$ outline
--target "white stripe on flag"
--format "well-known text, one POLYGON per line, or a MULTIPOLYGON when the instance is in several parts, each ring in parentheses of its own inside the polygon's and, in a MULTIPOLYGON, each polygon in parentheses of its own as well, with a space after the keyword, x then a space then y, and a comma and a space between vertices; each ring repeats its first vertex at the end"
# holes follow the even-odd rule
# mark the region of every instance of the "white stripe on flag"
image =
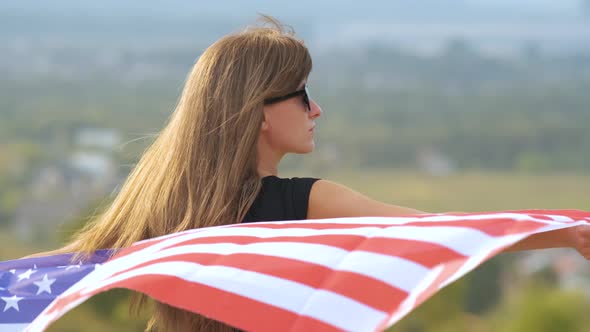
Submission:
POLYGON ((195 282, 243 296, 293 312, 320 320, 343 329, 354 330, 364 330, 368 326, 373 326, 387 318, 387 314, 344 296, 331 292, 317 289, 292 281, 263 274, 225 266, 206 266, 198 264, 179 261, 157 263, 147 266, 141 267, 94 284, 84 292, 90 292, 95 289, 103 287, 115 282, 143 274, 164 275, 178 277, 188 281, 195 282), (342 312, 355 313, 355 315, 342 315, 342 312))
MULTIPOLYGON (((324 245, 290 242, 280 242, 278 243, 255 243, 247 245, 241 245, 225 243, 217 244, 205 244, 178 246, 163 250, 156 253, 150 253, 143 257, 135 256, 133 260, 126 262, 125 268, 129 268, 147 261, 174 255, 193 253, 209 253, 227 255, 235 253, 246 253, 293 259, 301 261, 321 265, 339 271, 353 272, 379 280, 406 291, 411 290, 416 284, 429 271, 425 267, 412 261, 397 257, 374 253, 358 251, 350 252, 342 249, 324 245), (398 271, 404 271, 403 276, 398 271)), ((111 267, 106 264, 102 268, 111 267)))

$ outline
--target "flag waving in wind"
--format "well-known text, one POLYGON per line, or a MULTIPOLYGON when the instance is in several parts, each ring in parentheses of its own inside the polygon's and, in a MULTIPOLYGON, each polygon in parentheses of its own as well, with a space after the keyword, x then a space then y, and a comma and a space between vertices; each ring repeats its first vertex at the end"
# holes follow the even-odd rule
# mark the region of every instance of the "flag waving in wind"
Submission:
POLYGON ((70 254, 0 262, 0 331, 41 331, 66 312, 95 294, 114 288, 126 288, 144 293, 159 301, 204 315, 245 330, 266 331, 290 330, 295 331, 379 331, 395 323, 443 287, 456 280, 505 248, 532 234, 590 223, 590 212, 571 210, 529 210, 487 213, 433 214, 405 217, 373 217, 250 223, 196 229, 138 242, 110 257, 111 251, 97 251, 90 259, 83 262, 70 262, 70 254))

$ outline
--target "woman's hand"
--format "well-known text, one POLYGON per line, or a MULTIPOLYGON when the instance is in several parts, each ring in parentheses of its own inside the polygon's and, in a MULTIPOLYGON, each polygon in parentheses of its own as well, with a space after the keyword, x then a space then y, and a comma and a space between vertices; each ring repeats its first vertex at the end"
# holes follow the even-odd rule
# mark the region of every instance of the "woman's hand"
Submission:
POLYGON ((581 225, 577 226, 538 233, 532 235, 503 250, 508 252, 552 248, 572 248, 577 250, 581 255, 590 260, 590 225, 581 225))
POLYGON ((575 249, 583 256, 590 261, 590 225, 581 225, 579 226, 573 227, 565 229, 566 235, 568 238, 569 246, 575 249))

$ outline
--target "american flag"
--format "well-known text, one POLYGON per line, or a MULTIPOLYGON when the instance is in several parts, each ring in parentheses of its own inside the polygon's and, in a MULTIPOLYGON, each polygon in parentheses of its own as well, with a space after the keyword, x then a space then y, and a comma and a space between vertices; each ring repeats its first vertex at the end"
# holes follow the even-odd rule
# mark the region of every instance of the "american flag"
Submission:
POLYGON ((389 327, 449 283, 453 282, 502 250, 531 234, 590 223, 590 212, 575 210, 523 210, 484 213, 436 214, 402 217, 372 217, 249 223, 196 229, 138 242, 109 258, 111 251, 97 251, 90 259, 83 262, 70 262, 71 255, 60 255, 0 262, 0 331, 41 331, 65 313, 95 294, 114 288, 126 288, 144 293, 162 302, 207 316, 245 330, 264 331, 290 330, 295 331, 377 331, 389 327))

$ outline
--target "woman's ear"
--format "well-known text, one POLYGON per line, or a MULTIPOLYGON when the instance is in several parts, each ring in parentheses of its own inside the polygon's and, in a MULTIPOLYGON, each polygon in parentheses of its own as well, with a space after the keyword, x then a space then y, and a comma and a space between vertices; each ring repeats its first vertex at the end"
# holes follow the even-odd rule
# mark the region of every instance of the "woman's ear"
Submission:
POLYGON ((261 131, 264 131, 268 130, 269 125, 268 124, 268 123, 264 118, 261 124, 261 131))
POLYGON ((267 120, 267 115, 265 110, 263 108, 263 116, 261 124, 261 131, 267 131, 269 128, 269 124, 267 120))

